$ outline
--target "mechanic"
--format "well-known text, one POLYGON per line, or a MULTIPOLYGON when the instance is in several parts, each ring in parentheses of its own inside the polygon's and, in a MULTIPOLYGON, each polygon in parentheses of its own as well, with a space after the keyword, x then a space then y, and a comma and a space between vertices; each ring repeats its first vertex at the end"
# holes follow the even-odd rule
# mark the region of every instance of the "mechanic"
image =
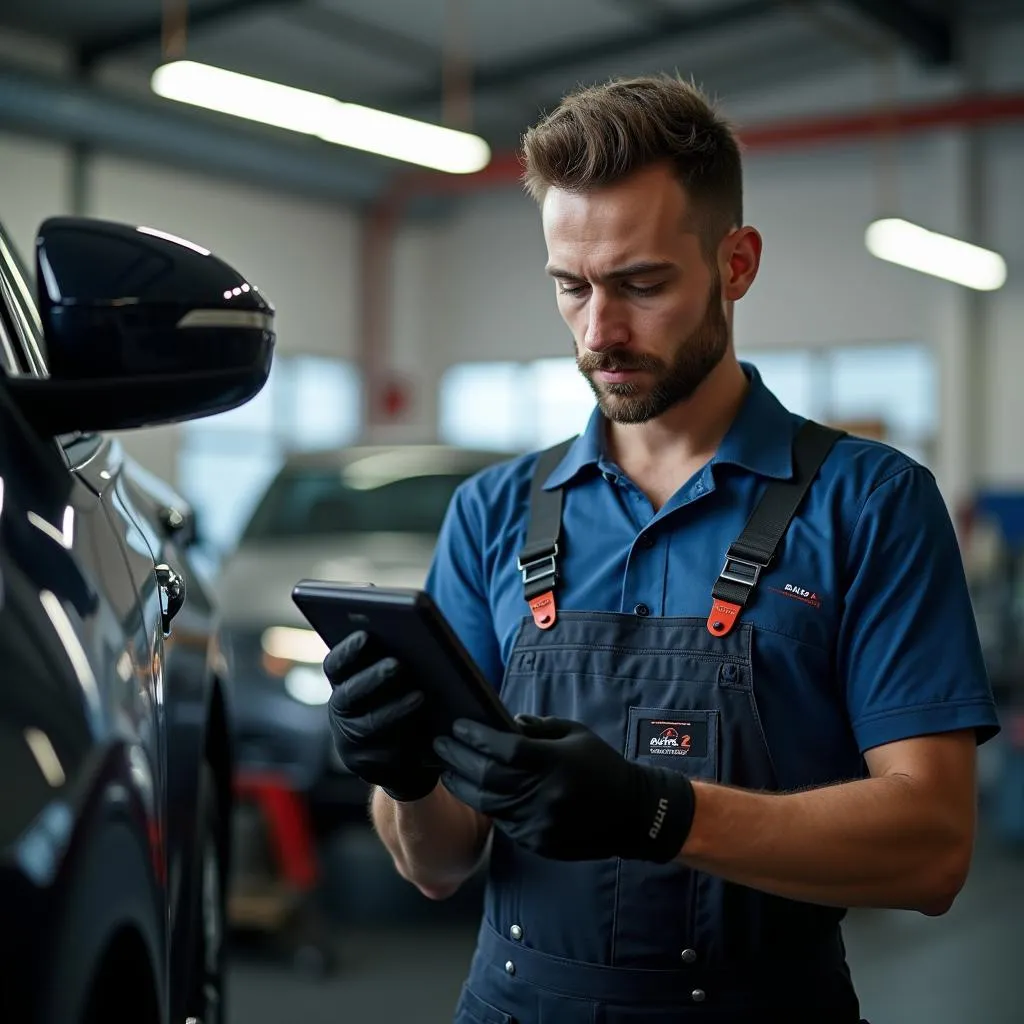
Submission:
POLYGON ((848 907, 901 908, 938 916, 949 909, 968 874, 975 829, 975 747, 999 731, 954 530, 931 472, 893 448, 824 428, 788 412, 733 348, 733 313, 758 275, 763 239, 743 221, 741 156, 735 132, 696 87, 668 76, 616 81, 575 91, 524 137, 525 186, 539 203, 558 308, 574 337, 577 364, 598 403, 584 434, 569 443, 494 466, 463 485, 452 501, 426 586, 523 728, 520 736, 461 720, 452 737, 431 742, 423 723, 424 698, 395 662, 357 633, 328 654, 333 734, 343 762, 373 786, 371 817, 400 874, 433 899, 451 895, 486 860, 485 918, 455 1021, 635 1024, 675 1021, 858 1021, 861 1012, 844 955, 840 923, 848 907))

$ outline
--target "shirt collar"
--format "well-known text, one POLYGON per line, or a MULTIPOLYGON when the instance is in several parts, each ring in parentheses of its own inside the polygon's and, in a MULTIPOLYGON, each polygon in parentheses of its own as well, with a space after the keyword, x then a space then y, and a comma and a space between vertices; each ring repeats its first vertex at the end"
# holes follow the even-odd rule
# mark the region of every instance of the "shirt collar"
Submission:
MULTIPOLYGON (((733 464, 766 477, 786 479, 793 475, 792 446, 797 420, 765 385, 758 371, 752 364, 741 362, 741 366, 751 385, 743 404, 710 464, 733 464)), ((565 486, 589 467, 597 467, 602 460, 604 443, 604 419, 599 409, 595 408, 584 431, 578 436, 561 461, 544 482, 544 489, 550 490, 565 486)))
POLYGON ((791 478, 793 473, 792 447, 798 420, 764 384, 758 371, 752 364, 741 362, 741 366, 749 381, 750 386, 745 400, 710 464, 732 464, 766 477, 782 479, 791 478))
POLYGON ((575 440, 561 461, 548 477, 544 484, 544 490, 553 490, 564 486, 572 481, 588 467, 596 467, 603 457, 604 435, 604 417, 596 405, 584 431, 575 440))

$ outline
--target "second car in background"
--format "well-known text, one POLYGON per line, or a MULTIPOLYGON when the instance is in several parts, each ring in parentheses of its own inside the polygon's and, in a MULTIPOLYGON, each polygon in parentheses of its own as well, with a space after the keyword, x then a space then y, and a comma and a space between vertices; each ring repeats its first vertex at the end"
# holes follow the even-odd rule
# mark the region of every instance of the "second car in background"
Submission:
POLYGON ((291 588, 302 577, 414 587, 423 586, 446 509, 459 483, 506 455, 444 446, 413 445, 397 447, 353 447, 339 451, 297 454, 288 459, 271 483, 244 530, 239 545, 225 563, 220 581, 220 602, 238 697, 234 713, 238 761, 244 768, 284 774, 295 789, 308 793, 315 811, 325 815, 365 815, 366 789, 333 755, 325 707, 331 689, 320 667, 327 649, 291 602, 291 588))

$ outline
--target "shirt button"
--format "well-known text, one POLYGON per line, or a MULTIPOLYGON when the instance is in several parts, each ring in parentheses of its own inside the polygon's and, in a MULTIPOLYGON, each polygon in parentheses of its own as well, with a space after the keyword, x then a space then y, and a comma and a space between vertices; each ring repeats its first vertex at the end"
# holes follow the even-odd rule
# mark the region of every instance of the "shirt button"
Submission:
POLYGON ((618 480, 614 473, 608 472, 604 472, 603 476, 606 481, 610 483, 614 483, 618 480))
POLYGON ((698 988, 691 991, 691 998, 693 1002, 702 1002, 706 999, 706 994, 704 990, 698 988))
POLYGON ((650 609, 645 603, 638 603, 634 608, 634 613, 639 616, 644 617, 648 616, 650 613, 650 609))
POLYGON ((505 963, 504 968, 507 974, 514 975, 516 969, 514 963, 510 960, 505 963))
POLYGON ((697 954, 695 950, 691 949, 684 949, 681 954, 681 958, 685 964, 693 964, 697 959, 697 954))
POLYGON ((510 936, 512 939, 517 941, 522 939, 523 933, 523 929, 517 924, 515 924, 510 927, 510 936))

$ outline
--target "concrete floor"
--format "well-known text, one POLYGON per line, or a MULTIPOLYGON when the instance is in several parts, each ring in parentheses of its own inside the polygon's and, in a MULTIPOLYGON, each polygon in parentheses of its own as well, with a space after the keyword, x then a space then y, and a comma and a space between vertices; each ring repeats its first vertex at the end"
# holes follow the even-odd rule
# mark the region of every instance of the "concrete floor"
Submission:
MULTIPOLYGON (((411 1024, 448 1024, 473 947, 479 892, 469 892, 450 904, 432 904, 392 877, 373 838, 358 830, 338 840, 328 859, 335 883, 325 896, 325 904, 343 918, 338 930, 339 970, 326 980, 315 980, 276 960, 265 947, 248 942, 235 954, 230 981, 231 1024, 374 1024, 384 1021, 407 1021, 411 1024)), ((1024 1024, 1024 851, 1013 853, 982 836, 971 876, 954 909, 943 918, 931 919, 916 914, 896 912, 855 912, 849 916, 846 932, 850 961, 865 1015, 874 1024, 1024 1024)))

